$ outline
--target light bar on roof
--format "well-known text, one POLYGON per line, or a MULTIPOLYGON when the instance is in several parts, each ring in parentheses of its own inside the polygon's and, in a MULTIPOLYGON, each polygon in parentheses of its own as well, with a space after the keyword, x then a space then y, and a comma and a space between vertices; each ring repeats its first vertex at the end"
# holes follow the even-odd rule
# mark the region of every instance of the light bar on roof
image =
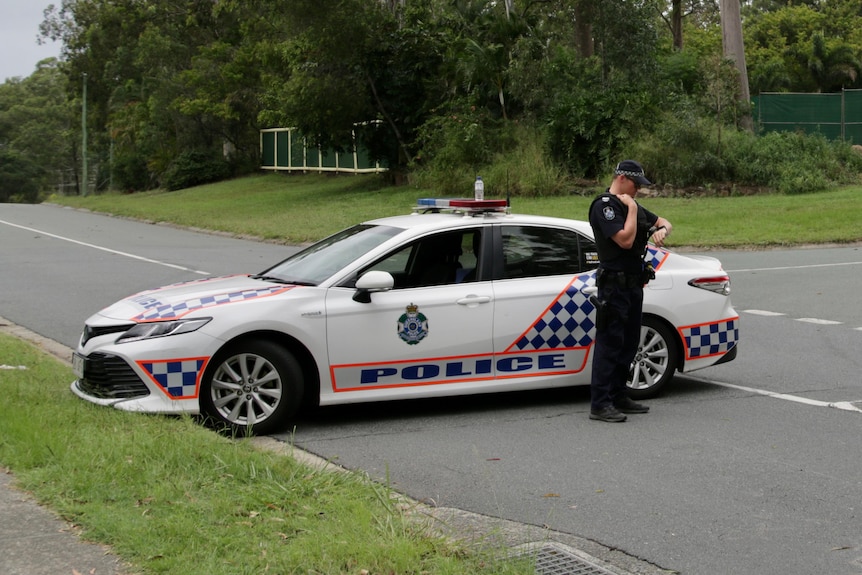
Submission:
POLYGON ((508 207, 508 203, 506 199, 494 200, 478 200, 466 198, 420 198, 417 202, 418 207, 459 210, 480 211, 503 211, 508 207))

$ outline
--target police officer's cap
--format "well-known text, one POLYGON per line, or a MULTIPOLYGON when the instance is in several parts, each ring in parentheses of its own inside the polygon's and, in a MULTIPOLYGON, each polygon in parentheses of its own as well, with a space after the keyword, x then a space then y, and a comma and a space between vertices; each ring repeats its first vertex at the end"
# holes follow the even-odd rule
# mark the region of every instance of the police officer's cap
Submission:
POLYGON ((614 172, 615 175, 621 175, 625 176, 641 186, 649 186, 653 184, 645 177, 644 168, 637 162, 633 160, 625 160, 616 165, 614 172))

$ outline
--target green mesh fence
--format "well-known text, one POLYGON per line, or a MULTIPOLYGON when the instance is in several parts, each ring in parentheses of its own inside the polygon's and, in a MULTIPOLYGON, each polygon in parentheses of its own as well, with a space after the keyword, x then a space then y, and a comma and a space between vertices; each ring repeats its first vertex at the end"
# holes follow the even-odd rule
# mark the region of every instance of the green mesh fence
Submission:
POLYGON ((754 97, 754 116, 762 131, 801 131, 807 133, 819 133, 830 139, 862 144, 862 90, 845 90, 840 93, 819 94, 807 93, 765 93, 754 97))

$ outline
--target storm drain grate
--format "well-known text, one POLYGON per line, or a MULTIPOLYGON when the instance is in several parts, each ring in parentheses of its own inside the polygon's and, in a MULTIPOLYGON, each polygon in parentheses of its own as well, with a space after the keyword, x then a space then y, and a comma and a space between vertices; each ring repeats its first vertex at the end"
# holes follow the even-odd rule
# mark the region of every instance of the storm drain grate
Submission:
POLYGON ((539 544, 527 544, 516 549, 510 557, 517 558, 528 556, 533 558, 535 562, 535 568, 537 575, 614 575, 614 573, 558 545, 550 543, 539 544))

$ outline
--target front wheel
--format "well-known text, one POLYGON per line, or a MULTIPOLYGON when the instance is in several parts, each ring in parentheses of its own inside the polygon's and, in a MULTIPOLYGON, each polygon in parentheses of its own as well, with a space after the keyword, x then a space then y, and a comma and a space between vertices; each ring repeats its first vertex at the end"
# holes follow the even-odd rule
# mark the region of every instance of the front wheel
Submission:
POLYGON ((200 403, 201 411, 216 428, 229 430, 236 435, 265 434, 280 430, 297 411, 301 404, 304 387, 301 367, 293 355, 278 344, 263 340, 252 340, 233 345, 213 358, 213 363, 207 370, 201 389, 200 403))
POLYGON ((628 385, 629 396, 634 399, 646 399, 655 396, 672 378, 677 368, 678 360, 677 341, 672 331, 663 323, 654 317, 645 316, 642 322, 640 340, 637 353, 632 364, 628 385))

